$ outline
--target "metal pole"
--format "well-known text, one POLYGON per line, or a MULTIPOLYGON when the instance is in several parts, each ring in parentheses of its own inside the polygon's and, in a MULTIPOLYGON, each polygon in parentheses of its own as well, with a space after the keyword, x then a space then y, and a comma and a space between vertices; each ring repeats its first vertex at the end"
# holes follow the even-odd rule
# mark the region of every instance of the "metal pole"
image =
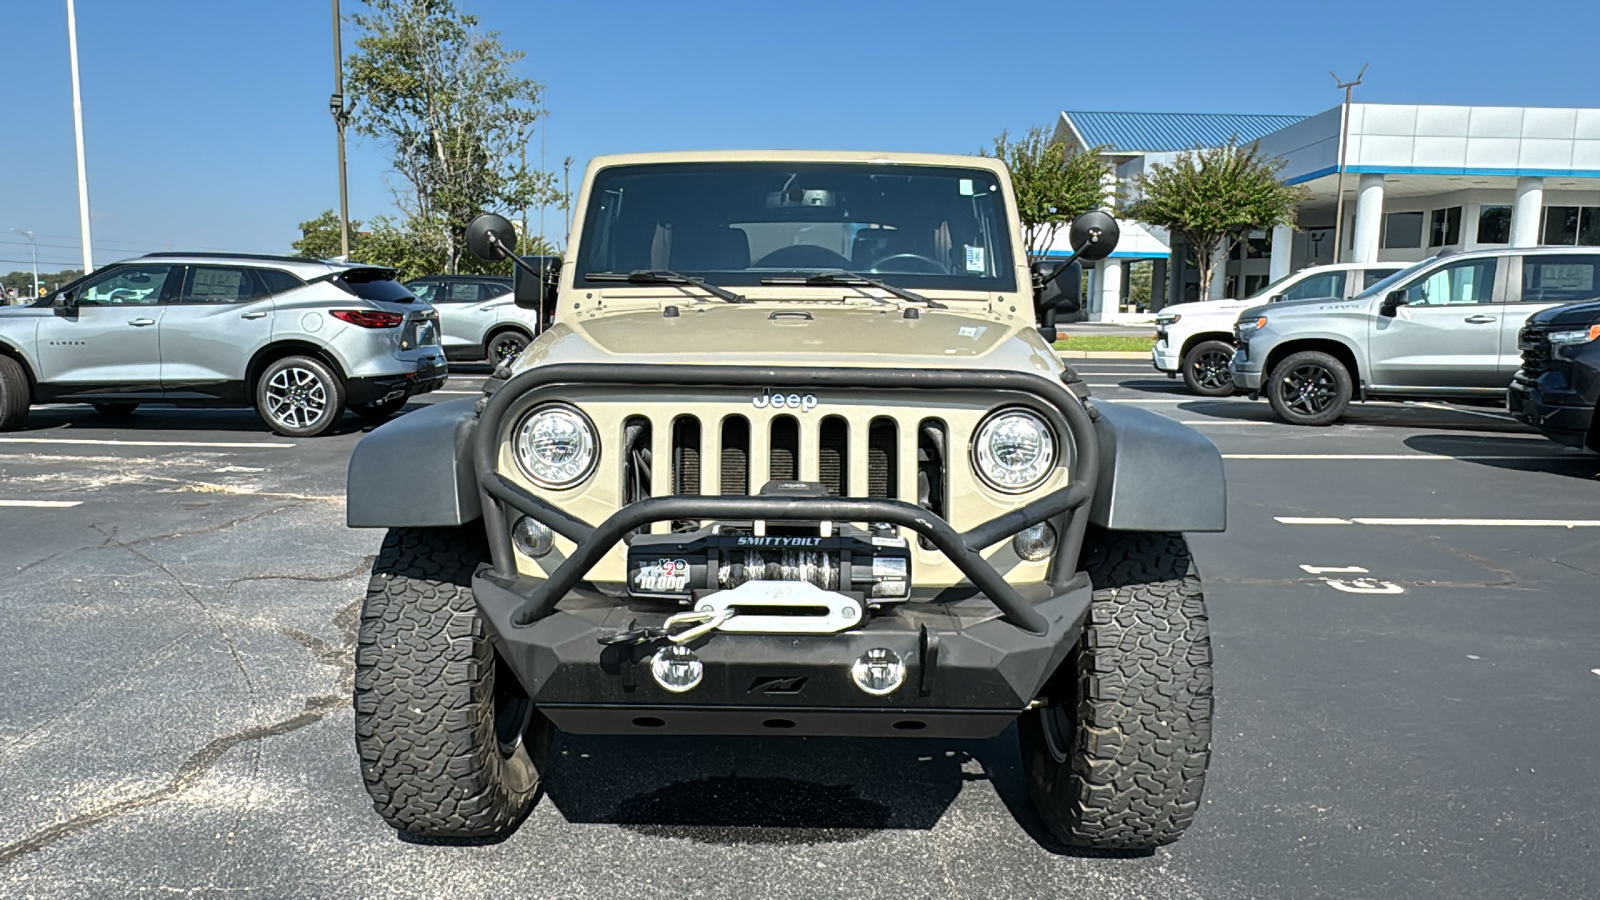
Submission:
POLYGON ((1343 89, 1345 93, 1343 103, 1341 128, 1339 138, 1339 156, 1337 164, 1335 242, 1333 250, 1333 261, 1336 265, 1341 261, 1342 247, 1342 231, 1344 200, 1343 186, 1346 163, 1347 137, 1350 105, 1353 87, 1360 84, 1368 64, 1364 64, 1354 81, 1346 83, 1341 81, 1334 72, 1329 73, 1334 79, 1338 88, 1343 89))
POLYGON ((349 114, 344 104, 343 87, 340 0, 332 0, 333 47, 335 70, 335 90, 330 100, 330 109, 336 121, 337 138, 338 180, 340 204, 340 222, 341 256, 348 258, 350 253, 348 200, 346 168, 345 129, 349 114))
POLYGON ((73 0, 66 0, 69 36, 69 47, 77 160, 77 167, 81 234, 84 274, 93 271, 91 230, 82 116, 82 110, 74 4, 73 0))
POLYGON ((39 296, 39 283, 36 248, 36 240, 34 234, 30 231, 25 231, 18 229, 10 229, 11 231, 25 236, 30 241, 30 255, 32 263, 32 283, 33 285, 32 296, 36 298, 39 296))

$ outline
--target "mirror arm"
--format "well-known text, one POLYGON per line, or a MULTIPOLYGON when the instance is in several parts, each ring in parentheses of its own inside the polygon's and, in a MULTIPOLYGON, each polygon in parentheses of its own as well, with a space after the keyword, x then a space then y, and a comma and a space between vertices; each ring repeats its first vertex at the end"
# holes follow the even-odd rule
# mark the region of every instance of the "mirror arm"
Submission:
POLYGON ((519 267, 527 274, 537 279, 541 279, 542 275, 540 271, 516 254, 511 252, 492 231, 487 233, 487 241, 505 256, 511 259, 515 266, 519 267))

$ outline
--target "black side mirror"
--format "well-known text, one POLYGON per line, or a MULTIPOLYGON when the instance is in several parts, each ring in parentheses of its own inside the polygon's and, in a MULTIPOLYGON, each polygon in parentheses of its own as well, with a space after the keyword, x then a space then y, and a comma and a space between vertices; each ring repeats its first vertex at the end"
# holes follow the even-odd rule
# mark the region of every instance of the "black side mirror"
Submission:
POLYGON ((1389 317, 1395 316, 1397 309, 1402 306, 1407 305, 1409 301, 1407 289, 1395 289, 1386 294, 1380 305, 1379 311, 1381 315, 1389 317))
POLYGON ((1074 313, 1081 309, 1082 265, 1074 259, 1063 263, 1047 260, 1038 260, 1030 265, 1033 276, 1035 305, 1041 334, 1048 341, 1053 342, 1057 339, 1056 326, 1057 315, 1074 313))
POLYGON ((511 255, 517 243, 516 231, 511 222, 498 214, 486 213, 475 218, 469 225, 464 235, 468 248, 473 255, 482 260, 492 262, 503 260, 511 255))
POLYGON ((1120 237, 1120 229, 1115 219, 1108 213, 1096 209, 1081 214, 1074 219, 1069 228, 1069 240, 1077 259, 1096 261, 1106 258, 1114 251, 1120 237))
POLYGON ((553 311, 555 297, 557 292, 562 261, 560 256, 529 256, 521 258, 535 271, 530 273, 519 265, 514 272, 514 303, 518 308, 534 310, 548 309, 553 311))
POLYGON ((56 315, 67 317, 75 317, 78 313, 78 308, 76 292, 71 290, 62 290, 51 298, 51 305, 56 315))

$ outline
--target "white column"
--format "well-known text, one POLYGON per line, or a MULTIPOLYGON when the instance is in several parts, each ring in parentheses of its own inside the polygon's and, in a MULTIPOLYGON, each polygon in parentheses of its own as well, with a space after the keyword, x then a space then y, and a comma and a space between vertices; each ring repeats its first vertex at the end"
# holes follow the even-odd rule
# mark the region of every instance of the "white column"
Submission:
POLYGON ((1543 210, 1543 195, 1544 179, 1540 177, 1521 177, 1517 182, 1510 227, 1511 247, 1533 247, 1539 244, 1540 221, 1543 210))
POLYGON ((1353 228, 1354 242, 1349 256, 1350 262, 1369 263, 1377 261, 1384 200, 1384 176, 1380 173, 1365 173, 1360 176, 1356 211, 1353 228))
POLYGON ((1108 258, 1097 263, 1100 318, 1101 321, 1111 321, 1119 311, 1120 296, 1123 279, 1123 265, 1121 261, 1108 258))
POLYGON ((1216 252, 1218 260, 1213 277, 1208 290, 1206 299, 1221 299, 1225 297, 1225 291, 1229 262, 1230 241, 1227 239, 1220 241, 1216 252))
POLYGON ((1294 229, 1288 225, 1278 225, 1273 228, 1270 243, 1270 255, 1269 282, 1274 282, 1290 274, 1294 229))

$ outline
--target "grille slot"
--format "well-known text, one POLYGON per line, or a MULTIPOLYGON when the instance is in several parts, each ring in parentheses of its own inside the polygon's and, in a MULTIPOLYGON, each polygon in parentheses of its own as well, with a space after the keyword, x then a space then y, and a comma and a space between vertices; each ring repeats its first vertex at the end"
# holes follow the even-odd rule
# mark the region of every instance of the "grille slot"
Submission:
POLYGON ((867 457, 867 496, 877 498, 897 498, 899 470, 898 430, 894 420, 886 417, 879 417, 872 420, 869 427, 867 457))
POLYGON ((825 485, 830 496, 846 496, 847 487, 849 430, 847 422, 843 418, 831 416, 822 420, 820 431, 818 455, 820 481, 825 485))
POLYGON ((723 421, 721 433, 721 455, 720 492, 724 495, 750 494, 749 475, 750 427, 748 420, 741 416, 730 416, 723 421))
POLYGON ((1542 329, 1531 327, 1524 327, 1519 334, 1519 346, 1521 350, 1521 366, 1524 375, 1531 379, 1536 377, 1550 367, 1551 359, 1551 350, 1550 345, 1542 329))
MULTIPOLYGON (((680 416, 674 420, 672 428, 672 492, 677 495, 699 495, 701 491, 701 428, 699 420, 692 416, 680 416)), ((699 526, 697 522, 688 520, 676 520, 671 525, 673 532, 695 531, 699 526)))
MULTIPOLYGON (((935 514, 948 520, 947 488, 948 458, 948 433, 944 422, 936 419, 923 419, 918 430, 917 461, 917 504, 935 514)), ((918 537, 923 549, 933 549, 932 543, 925 537, 918 537)))
POLYGON ((770 430, 769 475, 770 480, 795 481, 799 479, 800 448, 798 423, 793 416, 779 416, 772 421, 770 430))
POLYGON ((623 503, 629 504, 651 497, 652 481, 651 465, 652 447, 652 427, 649 419, 635 415, 625 420, 622 458, 623 462, 623 503))

